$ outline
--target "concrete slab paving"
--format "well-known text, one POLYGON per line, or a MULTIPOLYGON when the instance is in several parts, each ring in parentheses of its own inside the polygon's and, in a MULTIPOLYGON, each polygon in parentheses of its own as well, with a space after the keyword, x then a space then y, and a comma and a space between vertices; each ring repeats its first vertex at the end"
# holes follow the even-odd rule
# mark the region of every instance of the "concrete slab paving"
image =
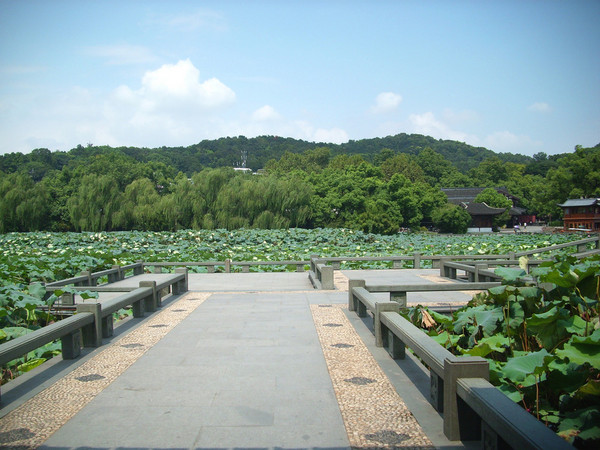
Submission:
POLYGON ((50 438, 40 448, 215 448, 349 448, 349 443, 305 294, 243 294, 230 293, 212 295, 182 322, 157 343, 50 438))
MULTIPOLYGON (((200 294, 203 302, 188 308, 188 315, 174 326, 159 313, 157 319, 145 325, 157 331, 170 326, 163 336, 145 348, 143 354, 98 393, 67 422, 45 441, 41 448, 48 449, 94 448, 152 449, 267 448, 357 448, 347 429, 348 411, 344 412, 330 373, 324 352, 328 353, 313 314, 331 305, 343 310, 348 298, 344 290, 317 291, 312 288, 306 273, 220 273, 216 274, 189 274, 189 290, 213 292, 200 294)), ((421 448, 429 448, 427 437, 438 447, 461 448, 461 444, 446 441, 440 431, 440 418, 427 403, 425 388, 412 387, 410 371, 387 357, 381 349, 375 349, 372 334, 354 314, 347 312, 346 327, 357 331, 400 394, 407 397, 410 408, 428 436, 417 433, 421 448)), ((342 271, 349 278, 362 278, 377 284, 419 284, 436 281, 439 270, 342 271)), ((401 436, 390 429, 359 434, 369 448, 375 448, 374 437, 401 436)), ((141 280, 157 279, 167 274, 146 274, 119 282, 122 286, 137 287, 141 280)), ((470 299, 470 294, 442 293, 443 301, 461 301, 470 299)), ((337 382, 345 390, 354 378, 343 374, 337 382)), ((432 302, 440 302, 440 293, 422 293, 422 297, 435 296, 432 302)), ((169 308, 171 317, 179 311, 176 299, 169 308)), ((138 340, 131 340, 122 347, 137 348, 138 340)), ((327 347, 336 347, 341 341, 332 341, 327 347)))
POLYGON ((269 272, 255 272, 253 273, 228 273, 198 274, 190 273, 188 276, 188 285, 190 290, 205 292, 224 292, 237 291, 246 292, 293 291, 312 290, 314 289, 308 278, 308 272, 269 272))
MULTIPOLYGON (((434 284, 442 282, 447 283, 451 282, 458 283, 462 283, 459 281, 453 281, 439 277, 439 269, 389 269, 387 270, 346 270, 340 271, 349 279, 357 279, 364 280, 368 284, 394 285, 427 284, 434 284)), ((448 291, 444 292, 411 292, 407 293, 407 302, 409 306, 420 304, 425 305, 439 304, 459 305, 466 304, 473 296, 478 291, 448 291)), ((381 293, 377 293, 376 296, 389 301, 389 294, 381 293)))

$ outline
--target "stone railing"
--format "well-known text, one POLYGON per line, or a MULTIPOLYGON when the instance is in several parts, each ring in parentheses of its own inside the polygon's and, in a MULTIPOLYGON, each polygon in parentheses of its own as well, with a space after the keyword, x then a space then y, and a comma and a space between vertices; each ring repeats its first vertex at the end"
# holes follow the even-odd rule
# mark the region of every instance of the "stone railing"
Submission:
POLYGON ((390 301, 394 301, 404 308, 407 306, 407 294, 410 292, 440 292, 463 291, 470 291, 485 290, 502 284, 499 282, 480 282, 438 283, 418 284, 400 285, 391 285, 365 284, 365 280, 349 280, 349 287, 364 287, 370 293, 389 293, 390 297, 390 301))
POLYGON ((385 348, 393 359, 404 359, 406 347, 410 348, 419 359, 429 368, 431 381, 430 402, 437 411, 443 414, 443 431, 448 439, 465 441, 480 440, 483 448, 563 449, 572 448, 569 444, 503 394, 489 382, 489 365, 485 359, 478 357, 455 356, 399 314, 400 304, 392 301, 380 301, 367 290, 362 280, 349 280, 349 309, 356 312, 361 317, 366 317, 369 310, 373 315, 376 345, 385 348))
MULTIPOLYGON (((108 285, 99 286, 93 285, 86 287, 80 277, 76 277, 49 284, 47 288, 49 292, 68 285, 79 283, 68 295, 75 310, 73 315, 36 330, 0 345, 0 365, 3 365, 51 342, 61 339, 62 359, 76 359, 81 353, 81 347, 99 347, 102 343, 102 339, 113 335, 113 313, 128 306, 132 307, 134 317, 139 318, 144 316, 146 312, 154 312, 162 305, 162 297, 169 292, 175 295, 188 291, 188 280, 187 269, 179 268, 175 274, 167 276, 158 281, 139 281, 139 287, 112 287, 108 285), (120 296, 101 302, 87 302, 75 304, 73 297, 78 290, 90 290, 100 292, 123 292, 120 296)), ((89 282, 90 277, 84 274, 83 278, 89 282)))
POLYGON ((311 262, 309 261, 294 261, 290 260, 278 261, 236 261, 229 259, 222 261, 188 262, 143 262, 144 267, 154 267, 154 273, 162 273, 162 269, 165 267, 205 267, 208 273, 215 273, 218 267, 222 267, 225 273, 230 273, 235 270, 233 268, 237 266, 242 268, 242 272, 246 273, 250 272, 250 267, 257 266, 296 266, 296 272, 305 272, 305 266, 311 262))
POLYGON ((52 282, 46 284, 46 288, 49 289, 58 288, 70 285, 79 286, 97 286, 99 280, 106 277, 109 283, 117 282, 126 278, 128 273, 131 272, 131 276, 142 274, 144 271, 143 261, 140 261, 135 263, 123 266, 114 265, 112 268, 92 273, 88 271, 81 272, 80 275, 65 279, 52 282))
POLYGON ((335 289, 334 280, 334 268, 323 263, 316 259, 311 259, 309 275, 309 279, 314 287, 316 289, 331 290, 335 289))

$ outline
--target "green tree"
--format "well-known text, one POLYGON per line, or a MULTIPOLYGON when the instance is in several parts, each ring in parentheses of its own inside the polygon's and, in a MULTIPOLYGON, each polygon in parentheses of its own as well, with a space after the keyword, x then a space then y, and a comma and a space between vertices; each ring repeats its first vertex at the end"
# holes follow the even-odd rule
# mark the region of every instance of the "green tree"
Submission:
POLYGON ((0 177, 0 232, 17 231, 33 231, 45 229, 49 226, 49 197, 48 193, 43 185, 37 184, 27 175, 19 173, 14 173, 0 177))
POLYGON ((439 153, 435 151, 430 147, 426 147, 419 152, 417 157, 417 161, 423 172, 425 181, 432 186, 443 187, 466 187, 471 183, 470 179, 460 172, 452 163, 439 153))
POLYGON ((471 222, 471 216, 465 209, 457 205, 449 203, 435 209, 432 213, 432 220, 434 225, 443 233, 452 233, 457 234, 466 233, 471 222))
POLYGON ((396 174, 402 174, 412 182, 421 181, 425 181, 424 172, 417 162, 413 155, 399 154, 386 159, 381 165, 381 170, 384 176, 384 179, 389 180, 396 174))
POLYGON ((510 217, 510 210, 513 202, 493 188, 487 188, 480 193, 475 199, 474 202, 480 203, 484 203, 491 207, 498 208, 505 208, 505 211, 501 214, 494 217, 493 222, 494 226, 498 227, 506 224, 510 217))
POLYGON ((97 176, 95 175, 87 175, 82 178, 81 183, 75 195, 68 200, 67 204, 73 227, 78 231, 108 231, 112 229, 113 214, 118 210, 120 193, 118 187, 117 182, 112 176, 108 175, 97 176))
POLYGON ((159 206, 161 199, 152 181, 147 178, 140 178, 129 184, 120 198, 118 210, 115 211, 112 218, 113 227, 128 230, 153 230, 157 231, 162 230, 169 229, 168 224, 163 221, 161 212, 159 206))

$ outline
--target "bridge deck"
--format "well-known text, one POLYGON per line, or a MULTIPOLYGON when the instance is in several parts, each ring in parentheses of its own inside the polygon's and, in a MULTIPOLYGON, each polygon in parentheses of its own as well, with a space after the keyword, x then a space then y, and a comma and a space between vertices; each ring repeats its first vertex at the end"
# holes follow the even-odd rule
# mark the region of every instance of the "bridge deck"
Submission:
MULTIPOLYGON (((334 291, 313 291, 304 273, 268 274, 190 274, 188 293, 166 300, 160 311, 143 319, 129 319, 116 328, 115 336, 77 361, 54 360, 3 387, 0 427, 0 445, 11 448, 264 448, 462 448, 462 443, 450 443, 443 437, 441 417, 427 403, 428 375, 412 358, 393 362, 383 350, 376 348, 368 324, 346 310, 347 294, 343 289, 343 277, 337 277, 342 288, 334 291)), ((415 270, 343 272, 353 278, 365 278, 370 282, 414 283, 436 282, 437 271, 415 270)), ((145 275, 121 282, 137 284, 145 275)))

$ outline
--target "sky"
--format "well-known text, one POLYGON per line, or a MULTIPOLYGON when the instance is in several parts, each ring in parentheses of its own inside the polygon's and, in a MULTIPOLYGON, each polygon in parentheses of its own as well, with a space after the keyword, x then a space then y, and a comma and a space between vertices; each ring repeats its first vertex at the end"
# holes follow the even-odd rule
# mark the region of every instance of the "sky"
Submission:
POLYGON ((600 142, 600 0, 407 1, 311 0, 197 1, 109 0, 63 1, 0 0, 0 154, 44 148, 66 151, 80 144, 147 147, 190 146, 203 140, 231 136, 276 135, 329 144, 413 132, 485 147, 494 151, 526 154, 572 152, 576 144, 591 148, 600 142))

